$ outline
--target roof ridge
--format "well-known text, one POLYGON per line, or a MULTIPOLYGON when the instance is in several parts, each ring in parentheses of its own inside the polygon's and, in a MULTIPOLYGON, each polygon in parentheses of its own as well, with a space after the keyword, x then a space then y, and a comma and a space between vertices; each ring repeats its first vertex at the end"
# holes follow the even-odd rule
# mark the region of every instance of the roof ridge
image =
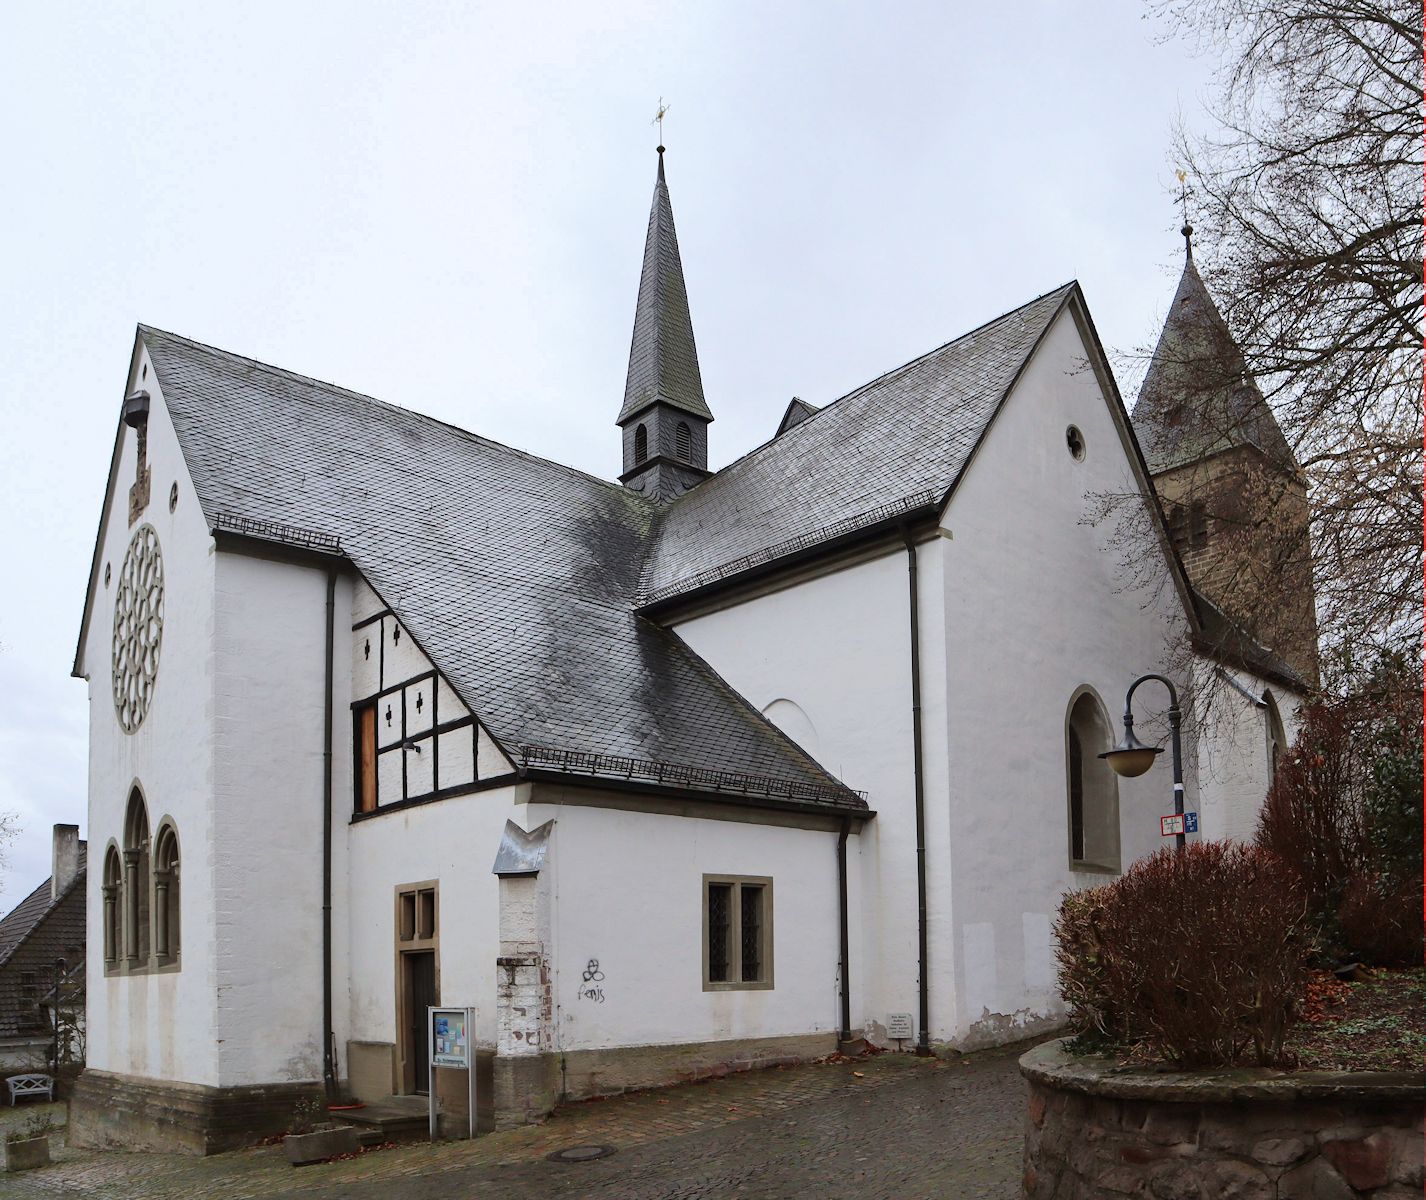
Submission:
MULTIPOLYGON (((1001 314, 871 379, 851 390, 818 407, 805 419, 782 433, 766 440, 724 466, 712 477, 716 479, 776 443, 795 436, 798 430, 807 427, 820 416, 844 401, 864 393, 874 386, 893 378, 957 344, 1049 298, 1079 286, 1077 278, 1071 280, 1001 314)), ((663 511, 672 510, 687 496, 695 494, 698 489, 692 488, 662 506, 663 511)))
POLYGON ((335 391, 353 399, 415 418, 449 430, 463 437, 500 451, 562 470, 595 482, 622 496, 633 497, 651 508, 656 507, 652 502, 619 484, 573 466, 512 446, 435 416, 324 380, 253 358, 179 334, 140 322, 137 329, 147 334, 153 333, 223 359, 235 360, 280 377, 335 391))

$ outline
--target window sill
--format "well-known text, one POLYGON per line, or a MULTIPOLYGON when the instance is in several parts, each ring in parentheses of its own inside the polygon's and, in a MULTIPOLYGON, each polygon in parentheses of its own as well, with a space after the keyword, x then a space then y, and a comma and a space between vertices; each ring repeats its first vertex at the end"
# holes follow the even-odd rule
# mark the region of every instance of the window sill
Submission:
POLYGON ((718 982, 704 981, 703 986, 704 992, 749 991, 773 990, 775 984, 771 981, 761 982, 718 982))

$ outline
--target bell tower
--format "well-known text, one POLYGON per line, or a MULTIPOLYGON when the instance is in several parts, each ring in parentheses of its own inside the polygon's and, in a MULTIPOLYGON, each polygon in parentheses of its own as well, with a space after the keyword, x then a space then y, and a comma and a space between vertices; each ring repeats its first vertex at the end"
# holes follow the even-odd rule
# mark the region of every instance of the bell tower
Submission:
POLYGON ((708 477, 708 427, 714 418, 704 398, 683 273, 664 167, 664 146, 658 146, 658 169, 648 227, 634 323, 624 401, 617 420, 623 434, 623 468, 620 479, 629 489, 662 502, 670 501, 708 477))
POLYGON ((1191 226, 1184 220, 1186 251, 1183 273, 1136 403, 1133 419, 1172 536, 1193 587, 1235 625, 1286 660, 1311 686, 1318 682, 1318 654, 1306 480, 1290 446, 1194 263, 1191 226))

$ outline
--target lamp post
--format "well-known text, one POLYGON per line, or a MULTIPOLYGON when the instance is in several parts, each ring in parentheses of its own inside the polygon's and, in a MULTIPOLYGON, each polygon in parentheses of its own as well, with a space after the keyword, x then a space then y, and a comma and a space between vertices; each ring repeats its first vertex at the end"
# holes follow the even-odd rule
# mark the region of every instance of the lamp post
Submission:
MULTIPOLYGON (((1170 698, 1169 718, 1171 733, 1174 803, 1174 811, 1181 819, 1184 812, 1184 792, 1181 755, 1181 716, 1176 689, 1170 680, 1158 674, 1146 674, 1135 680, 1126 693, 1124 720, 1125 732, 1120 742, 1109 750, 1098 755, 1120 776, 1128 778, 1140 776, 1150 769, 1157 755, 1162 753, 1163 748, 1147 746, 1137 739, 1133 730, 1132 700, 1135 690, 1146 681, 1155 680, 1167 687, 1170 698)), ((1175 841, 1180 852, 1186 843, 1182 819, 1175 841)))

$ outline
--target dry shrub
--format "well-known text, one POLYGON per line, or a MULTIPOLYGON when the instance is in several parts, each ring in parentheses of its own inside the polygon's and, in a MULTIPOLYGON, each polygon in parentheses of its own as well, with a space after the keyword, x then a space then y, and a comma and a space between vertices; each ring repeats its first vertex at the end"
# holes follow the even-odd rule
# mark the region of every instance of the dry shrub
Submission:
POLYGON ((1303 963, 1308 941, 1302 888, 1297 876, 1274 855, 1259 848, 1224 842, 1188 844, 1182 851, 1165 849, 1135 864, 1115 883, 1065 897, 1056 928, 1062 990, 1082 1033, 1099 1031, 1114 1041, 1140 1044, 1154 1055, 1184 1068, 1228 1066, 1248 1061, 1267 1066, 1283 1062, 1283 1040, 1303 985, 1303 963))
POLYGON ((1106 889, 1102 887, 1068 892, 1061 901, 1055 932, 1060 991, 1070 1010, 1070 1020, 1080 1038, 1089 1043, 1118 1040, 1123 1025, 1121 1014, 1113 1008, 1106 989, 1105 972, 1105 950, 1099 935, 1101 895, 1106 889))
POLYGON ((1304 709, 1296 744, 1278 768, 1259 818, 1256 843, 1275 854, 1301 876, 1312 911, 1321 920, 1333 913, 1348 880, 1366 871, 1372 850, 1366 800, 1367 769, 1362 760, 1362 705, 1347 703, 1310 705, 1304 709))
POLYGON ((1422 885, 1420 879, 1394 883, 1379 876, 1353 879, 1346 887, 1338 914, 1343 940, 1351 954, 1363 961, 1381 966, 1420 966, 1423 961, 1422 885))

